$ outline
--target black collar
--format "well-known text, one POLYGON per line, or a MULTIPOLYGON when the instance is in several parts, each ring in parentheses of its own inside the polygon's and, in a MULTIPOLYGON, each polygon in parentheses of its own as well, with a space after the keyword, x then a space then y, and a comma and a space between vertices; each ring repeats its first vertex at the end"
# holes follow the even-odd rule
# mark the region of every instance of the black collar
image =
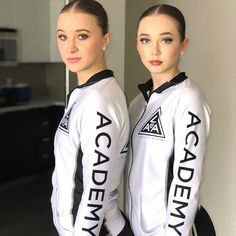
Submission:
POLYGON ((74 88, 67 96, 67 101, 69 101, 70 96, 73 91, 77 88, 81 88, 89 86, 93 84, 95 84, 95 83, 107 78, 114 77, 113 71, 107 69, 102 71, 101 71, 95 74, 89 78, 86 82, 87 83, 85 83, 74 88))
POLYGON ((102 80, 110 77, 114 77, 113 71, 107 69, 102 71, 101 71, 95 74, 88 79, 84 84, 77 86, 77 88, 81 88, 92 85, 93 84, 102 80))
MULTIPOLYGON (((184 72, 182 72, 177 75, 171 80, 163 84, 152 92, 153 93, 161 93, 167 89, 184 81, 187 77, 184 72)), ((147 92, 150 92, 153 86, 153 82, 152 79, 149 79, 146 83, 137 85, 140 91, 141 91, 146 101, 148 101, 151 94, 147 92)))

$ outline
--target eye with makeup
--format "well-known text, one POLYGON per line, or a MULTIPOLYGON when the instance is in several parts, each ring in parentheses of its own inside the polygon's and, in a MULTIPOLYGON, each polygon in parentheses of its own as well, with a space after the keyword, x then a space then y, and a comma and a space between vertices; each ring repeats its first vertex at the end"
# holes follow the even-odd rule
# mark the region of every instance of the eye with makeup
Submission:
POLYGON ((169 37, 167 38, 161 39, 161 41, 163 44, 167 44, 167 45, 172 43, 173 41, 173 39, 169 37))
POLYGON ((89 36, 86 34, 80 34, 76 37, 80 40, 86 40, 89 36))
POLYGON ((58 34, 57 37, 59 40, 64 41, 68 38, 63 34, 58 34))
POLYGON ((142 37, 138 40, 143 44, 148 44, 150 41, 150 39, 145 37, 142 37))

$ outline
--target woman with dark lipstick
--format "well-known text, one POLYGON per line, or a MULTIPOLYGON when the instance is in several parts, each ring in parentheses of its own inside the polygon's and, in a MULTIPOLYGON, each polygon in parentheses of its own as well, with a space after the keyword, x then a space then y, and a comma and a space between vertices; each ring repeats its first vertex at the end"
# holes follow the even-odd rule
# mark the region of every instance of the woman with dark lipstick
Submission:
POLYGON ((192 229, 199 204, 199 191, 202 178, 203 166, 205 155, 207 138, 210 126, 210 109, 204 97, 197 86, 185 74, 179 70, 179 60, 186 50, 188 45, 188 40, 185 36, 185 19, 181 12, 175 7, 168 5, 156 5, 146 10, 140 17, 137 34, 137 50, 142 62, 151 74, 151 79, 145 83, 138 86, 141 92, 130 104, 130 115, 131 131, 129 156, 127 194, 127 214, 135 236, 187 236, 194 235, 192 229))
POLYGON ((118 188, 122 174, 125 160, 128 139, 129 127, 128 115, 125 98, 114 77, 112 71, 107 69, 104 52, 110 41, 110 34, 108 30, 108 22, 107 15, 103 7, 95 0, 74 0, 65 6, 59 14, 57 28, 58 45, 61 56, 68 69, 77 74, 78 86, 70 94, 65 113, 56 132, 54 145, 55 161, 55 167, 52 179, 53 189, 51 200, 54 224, 60 236, 86 236, 91 235, 95 236, 115 235, 126 236, 133 235, 128 222, 118 207, 118 188))

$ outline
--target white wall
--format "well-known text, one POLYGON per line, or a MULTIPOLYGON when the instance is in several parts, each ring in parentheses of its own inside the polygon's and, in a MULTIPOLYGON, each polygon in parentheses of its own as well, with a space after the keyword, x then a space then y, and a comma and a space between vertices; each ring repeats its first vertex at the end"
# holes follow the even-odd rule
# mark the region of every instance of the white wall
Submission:
POLYGON ((10 28, 15 27, 13 19, 13 16, 15 12, 13 7, 12 7, 14 3, 13 0, 1 0, 0 3, 0 27, 8 27, 10 28))
POLYGON ((57 45, 57 38, 56 34, 57 24, 57 19, 59 14, 65 3, 64 0, 50 0, 49 5, 50 9, 49 13, 50 11, 50 61, 53 62, 62 62, 59 51, 57 45))
POLYGON ((124 81, 125 47, 125 0, 100 0, 99 2, 101 3, 107 12, 109 20, 110 30, 112 34, 112 41, 106 53, 107 55, 107 63, 109 68, 113 70, 114 70, 115 75, 121 87, 124 88, 124 81))
POLYGON ((180 0, 164 1, 156 1, 159 2, 172 4, 180 8, 186 17, 187 25, 187 33, 190 40, 190 46, 187 54, 183 57, 182 66, 189 76, 197 82, 204 91, 212 109, 212 123, 205 168, 205 177, 202 188, 202 201, 209 210, 215 223, 217 236, 231 236, 236 235, 236 206, 235 202, 236 196, 236 173, 235 169, 236 165, 235 151, 236 143, 235 139, 236 129, 235 123, 236 117, 236 111, 235 107, 236 95, 236 68, 235 64, 236 50, 236 29, 235 25, 236 19, 236 0, 196 0, 180 0))

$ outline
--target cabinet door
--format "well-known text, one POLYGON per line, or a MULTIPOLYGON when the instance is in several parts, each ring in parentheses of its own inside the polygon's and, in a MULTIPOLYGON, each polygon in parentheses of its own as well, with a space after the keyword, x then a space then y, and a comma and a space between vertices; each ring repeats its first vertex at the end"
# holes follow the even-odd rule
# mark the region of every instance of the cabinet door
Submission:
POLYGON ((1 126, 0 139, 0 183, 21 177, 34 174, 42 171, 51 169, 54 165, 54 156, 53 152, 54 148, 53 145, 55 132, 64 111, 64 106, 51 106, 51 107, 31 109, 24 111, 11 112, 3 114, 0 114, 0 122, 1 126))
POLYGON ((48 169, 54 166, 54 138, 56 129, 63 114, 64 110, 65 109, 61 106, 50 106, 52 107, 34 109, 30 112, 33 112, 33 116, 35 117, 34 122, 35 143, 34 146, 34 158, 35 164, 37 163, 38 164, 34 167, 37 169, 34 170, 39 170, 48 169))
POLYGON ((0 122, 1 126, 0 139, 0 164, 1 162, 0 169, 0 183, 4 182, 10 178, 14 178, 15 173, 14 172, 15 161, 11 158, 14 154, 15 147, 13 146, 14 138, 14 132, 12 132, 14 129, 14 119, 6 113, 7 114, 0 114, 0 122))
POLYGON ((50 116, 49 108, 36 108, 38 109, 33 109, 30 111, 32 116, 34 117, 34 123, 33 127, 34 133, 34 146, 33 155, 34 167, 33 167, 35 171, 40 171, 44 169, 48 169, 52 166, 53 162, 53 141, 51 137, 52 127, 53 122, 50 116))
POLYGON ((32 131, 32 127, 29 126, 32 122, 31 118, 27 116, 26 112, 9 112, 11 113, 1 114, 0 116, 0 120, 2 127, 0 135, 1 144, 0 153, 0 159, 1 163, 0 168, 0 182, 17 178, 28 174, 33 162, 32 159, 34 138, 32 136, 33 132, 32 131))
POLYGON ((11 158, 15 161, 14 165, 16 177, 19 177, 24 176, 30 173, 33 173, 33 169, 31 169, 34 164, 33 157, 32 159, 34 149, 35 137, 34 128, 33 126, 34 122, 34 118, 30 111, 17 111, 19 112, 15 112, 9 113, 9 117, 14 120, 14 125, 13 127, 9 127, 9 131, 14 133, 14 137, 12 141, 12 149, 13 147, 14 151, 11 158))

